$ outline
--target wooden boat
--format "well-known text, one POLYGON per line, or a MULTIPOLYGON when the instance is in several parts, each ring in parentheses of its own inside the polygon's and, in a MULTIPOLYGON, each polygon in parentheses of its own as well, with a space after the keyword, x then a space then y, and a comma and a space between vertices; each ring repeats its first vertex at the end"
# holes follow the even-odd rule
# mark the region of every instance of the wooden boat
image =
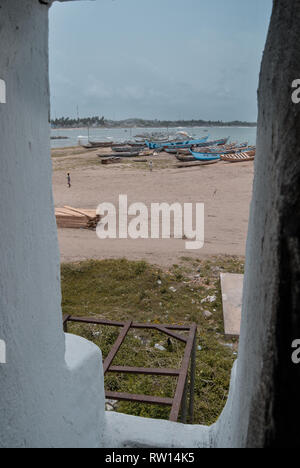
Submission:
POLYGON ((227 144, 230 137, 225 138, 211 141, 207 141, 204 143, 202 143, 194 145, 195 148, 200 147, 198 148, 205 147, 222 146, 226 145, 227 144))
POLYGON ((184 154, 189 154, 189 148, 178 149, 174 148, 170 149, 172 148, 166 148, 164 151, 169 154, 174 154, 176 155, 177 153, 184 154))
MULTIPOLYGON (((217 146, 217 147, 226 145, 229 139, 229 136, 228 138, 216 140, 215 141, 205 142, 198 145, 194 145, 190 148, 196 149, 197 148, 203 148, 208 149, 213 146, 217 146)), ((184 154, 189 154, 189 149, 190 147, 183 148, 179 148, 175 147, 176 148, 165 148, 164 151, 170 154, 178 154, 176 153, 181 152, 184 154)))
POLYGON ((102 148, 108 148, 112 147, 113 143, 114 142, 93 142, 89 141, 87 144, 81 145, 83 147, 87 149, 102 148))
POLYGON ((147 147, 148 146, 144 143, 146 142, 137 142, 129 140, 125 142, 121 145, 117 145, 120 146, 124 146, 122 145, 131 146, 133 148, 138 148, 142 149, 147 147))
POLYGON ((101 161, 102 164, 105 165, 116 163, 117 163, 121 162, 121 158, 119 157, 109 157, 105 158, 102 158, 101 161))
POLYGON ((153 150, 149 150, 147 149, 139 152, 139 156, 151 156, 155 153, 154 152, 153 150))
POLYGON ((139 156, 140 152, 141 151, 132 151, 134 152, 114 153, 100 153, 96 155, 100 158, 105 158, 109 157, 111 158, 116 157, 123 158, 127 158, 139 156))
POLYGON ((217 146, 213 146, 209 147, 207 146, 199 148, 195 147, 191 148, 193 152, 204 154, 202 153, 216 153, 220 154, 228 152, 232 152, 238 149, 239 148, 236 143, 232 143, 232 144, 217 146))
POLYGON ((202 161, 195 161, 195 159, 194 158, 192 162, 184 162, 186 163, 177 164, 176 167, 181 168, 195 167, 209 165, 215 164, 219 162, 220 162, 220 160, 202 161))
POLYGON ((255 159, 256 151, 250 151, 246 152, 236 153, 223 155, 221 156, 221 160, 233 163, 244 162, 252 161, 255 159))
POLYGON ((219 153, 201 153, 193 152, 191 149, 190 151, 191 153, 194 158, 194 160, 203 161, 213 161, 220 160, 221 158, 221 154, 219 153))
POLYGON ((237 153, 246 152, 255 150, 255 147, 239 148, 241 147, 231 147, 229 144, 229 147, 227 147, 205 148, 200 151, 189 151, 193 154, 200 155, 217 155, 237 153))
POLYGON ((195 163, 195 157, 189 153, 189 155, 183 155, 179 153, 177 153, 176 156, 177 160, 181 162, 192 162, 194 161, 195 163))
POLYGON ((164 148, 162 149, 169 148, 187 148, 205 143, 207 142, 208 138, 208 136, 202 138, 198 140, 193 140, 181 141, 162 143, 152 142, 146 141, 147 146, 151 149, 159 149, 164 148))
POLYGON ((125 145, 127 146, 123 145, 125 146, 112 146, 112 151, 115 152, 121 153, 125 152, 129 152, 133 151, 133 147, 131 146, 125 145))

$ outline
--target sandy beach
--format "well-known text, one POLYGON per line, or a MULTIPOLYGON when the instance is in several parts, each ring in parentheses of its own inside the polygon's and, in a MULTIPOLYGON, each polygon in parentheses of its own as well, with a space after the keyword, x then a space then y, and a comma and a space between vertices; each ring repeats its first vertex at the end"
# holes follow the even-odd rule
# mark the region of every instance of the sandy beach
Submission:
POLYGON ((175 166, 178 162, 174 156, 163 153, 153 158, 153 172, 149 171, 148 164, 135 162, 130 158, 123 163, 104 166, 97 156, 98 150, 86 150, 78 147, 52 150, 53 172, 53 186, 55 206, 60 207, 67 205, 77 208, 95 209, 101 202, 109 202, 118 206, 119 194, 127 194, 129 203, 142 202, 150 207, 151 203, 160 202, 174 203, 201 202, 205 203, 205 244, 202 250, 185 250, 185 239, 150 240, 99 240, 94 231, 66 229, 59 229, 58 234, 62 263, 90 259, 120 258, 125 257, 130 260, 143 259, 162 266, 167 266, 178 263, 182 257, 201 258, 209 256, 226 254, 244 256, 252 189, 254 166, 252 162, 235 164, 222 162, 209 166, 194 167, 181 169, 175 166), (71 172, 72 188, 68 189, 66 176, 67 172, 71 172))

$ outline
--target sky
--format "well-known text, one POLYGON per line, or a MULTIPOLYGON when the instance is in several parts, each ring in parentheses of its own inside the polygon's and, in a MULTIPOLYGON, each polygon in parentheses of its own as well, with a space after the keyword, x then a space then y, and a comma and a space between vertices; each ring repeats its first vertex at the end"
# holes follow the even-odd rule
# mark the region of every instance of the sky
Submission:
POLYGON ((77 109, 81 117, 97 115, 116 120, 131 118, 180 120, 185 119, 257 121, 257 90, 260 66, 272 8, 272 0, 96 0, 55 3, 50 10, 50 66, 51 112, 52 118, 64 116, 77 117, 77 109))

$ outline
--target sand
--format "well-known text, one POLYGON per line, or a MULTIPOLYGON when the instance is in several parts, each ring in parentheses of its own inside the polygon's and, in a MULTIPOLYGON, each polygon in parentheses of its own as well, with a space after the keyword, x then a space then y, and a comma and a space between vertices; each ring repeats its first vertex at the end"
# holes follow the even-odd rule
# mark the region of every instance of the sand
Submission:
POLYGON ((174 156, 165 154, 153 158, 153 172, 149 172, 148 165, 127 160, 122 164, 103 166, 97 156, 98 150, 86 151, 81 148, 53 150, 53 186, 55 206, 60 207, 68 205, 78 208, 95 209, 101 202, 110 202, 118 206, 118 198, 120 194, 127 194, 129 203, 142 202, 149 206, 155 202, 179 203, 192 202, 205 202, 205 244, 202 250, 185 250, 185 239, 151 240, 142 239, 136 240, 99 240, 95 232, 82 230, 58 229, 58 235, 62 262, 70 262, 91 259, 120 258, 125 257, 130 260, 144 260, 166 267, 180 262, 181 257, 200 258, 216 255, 231 255, 244 256, 248 224, 249 212, 252 190, 254 166, 253 162, 233 164, 223 162, 213 165, 180 169, 176 167, 177 161, 174 156), (68 189, 66 179, 66 172, 71 172, 72 188, 68 189))

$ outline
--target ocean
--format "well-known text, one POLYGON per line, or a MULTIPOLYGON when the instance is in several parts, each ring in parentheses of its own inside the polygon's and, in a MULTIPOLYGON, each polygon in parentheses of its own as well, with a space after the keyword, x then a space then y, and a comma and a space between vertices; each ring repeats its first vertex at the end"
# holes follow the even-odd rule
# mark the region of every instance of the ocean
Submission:
MULTIPOLYGON (((170 134, 174 134, 178 131, 184 131, 196 138, 208 135, 210 140, 224 138, 229 136, 231 141, 236 141, 240 143, 248 141, 250 145, 256 145, 256 127, 201 127, 185 128, 181 127, 168 129, 160 128, 102 128, 90 129, 89 131, 90 139, 93 140, 121 142, 132 138, 137 135, 156 132, 170 134)), ((51 136, 55 136, 68 137, 68 139, 51 140, 51 147, 54 148, 70 147, 78 145, 78 141, 88 137, 88 128, 81 128, 79 129, 59 129, 51 130, 51 136)))

